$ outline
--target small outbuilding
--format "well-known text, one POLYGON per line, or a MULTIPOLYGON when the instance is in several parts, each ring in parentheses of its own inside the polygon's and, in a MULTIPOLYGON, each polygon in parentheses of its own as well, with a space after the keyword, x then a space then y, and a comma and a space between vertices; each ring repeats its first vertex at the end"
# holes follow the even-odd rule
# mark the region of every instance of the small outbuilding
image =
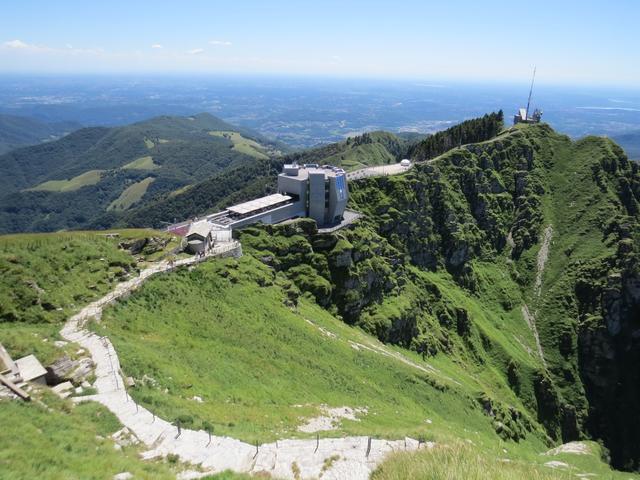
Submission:
POLYGON ((23 382, 31 382, 45 385, 46 381, 45 377, 47 372, 46 370, 34 355, 28 355, 15 361, 19 374, 23 382))
POLYGON ((195 254, 205 253, 212 248, 214 243, 212 231, 212 224, 205 220, 193 223, 192 223, 186 235, 187 247, 188 251, 195 254))

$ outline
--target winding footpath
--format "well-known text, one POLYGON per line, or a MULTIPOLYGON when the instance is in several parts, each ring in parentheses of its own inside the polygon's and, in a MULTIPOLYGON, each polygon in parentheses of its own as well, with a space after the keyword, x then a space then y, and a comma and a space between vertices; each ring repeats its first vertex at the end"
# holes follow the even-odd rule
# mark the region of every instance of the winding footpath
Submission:
MULTIPOLYGON (((171 454, 178 455, 181 461, 199 466, 203 473, 209 474, 229 469, 238 472, 252 473, 265 472, 277 478, 320 478, 332 480, 365 480, 390 452, 402 450, 415 450, 421 447, 418 441, 409 438, 393 441, 373 439, 364 436, 314 440, 284 440, 255 446, 229 437, 210 435, 206 432, 182 429, 179 435, 176 426, 156 416, 138 404, 127 394, 121 371, 118 355, 109 339, 88 331, 85 327, 87 322, 93 319, 100 320, 104 308, 137 289, 151 276, 183 266, 192 265, 204 259, 191 258, 173 262, 160 262, 142 271, 138 277, 119 284, 113 291, 82 309, 79 313, 69 318, 61 331, 62 338, 77 343, 90 352, 95 366, 95 395, 74 398, 77 402, 91 400, 101 403, 117 416, 121 423, 149 449, 142 454, 145 459, 161 457, 171 454)), ((240 245, 236 244, 214 250, 207 256, 217 256, 230 253, 240 245)))

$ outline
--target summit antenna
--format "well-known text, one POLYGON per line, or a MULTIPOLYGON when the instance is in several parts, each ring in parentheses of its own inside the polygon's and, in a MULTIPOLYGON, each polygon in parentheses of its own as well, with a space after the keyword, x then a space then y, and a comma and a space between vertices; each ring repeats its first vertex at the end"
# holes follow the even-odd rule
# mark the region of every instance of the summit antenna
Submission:
POLYGON ((528 115, 530 110, 532 94, 535 80, 536 72, 536 67, 534 66, 530 89, 526 108, 519 108, 518 111, 514 117, 514 125, 520 123, 539 123, 543 112, 539 109, 535 109, 532 115, 528 115))
POLYGON ((534 83, 536 71, 536 66, 534 66, 530 90, 525 114, 525 119, 529 119, 529 111, 532 94, 534 83))

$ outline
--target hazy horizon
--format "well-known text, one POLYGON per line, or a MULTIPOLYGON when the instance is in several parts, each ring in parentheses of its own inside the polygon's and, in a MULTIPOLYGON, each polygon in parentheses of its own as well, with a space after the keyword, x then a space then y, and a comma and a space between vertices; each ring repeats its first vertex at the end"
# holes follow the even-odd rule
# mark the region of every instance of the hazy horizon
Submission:
POLYGON ((59 4, 32 0, 5 6, 0 21, 0 74, 47 75, 231 75, 268 76, 277 75, 325 78, 403 81, 528 83, 533 65, 537 65, 540 85, 575 85, 630 88, 640 85, 640 68, 635 50, 640 41, 635 21, 640 15, 640 5, 629 0, 606 2, 600 0, 556 2, 545 0, 532 5, 493 0, 480 5, 470 0, 459 0, 445 4, 410 0, 393 5, 380 1, 340 3, 334 0, 310 5, 284 0, 266 3, 251 1, 234 4, 196 0, 183 4, 159 4, 148 1, 95 4, 72 0, 59 4))

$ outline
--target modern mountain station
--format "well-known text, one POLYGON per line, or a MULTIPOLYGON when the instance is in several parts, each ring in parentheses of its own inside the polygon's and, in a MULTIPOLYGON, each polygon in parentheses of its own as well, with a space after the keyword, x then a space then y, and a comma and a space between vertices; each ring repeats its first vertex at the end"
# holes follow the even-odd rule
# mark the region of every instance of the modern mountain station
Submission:
POLYGON ((343 218, 348 199, 347 173, 341 168, 328 165, 308 164, 300 165, 294 164, 285 165, 278 177, 277 193, 229 207, 222 211, 208 216, 201 220, 168 228, 179 233, 179 229, 186 230, 186 237, 189 248, 193 253, 201 253, 207 251, 215 242, 228 241, 231 237, 232 230, 260 222, 266 224, 273 224, 296 218, 306 217, 314 219, 320 227, 339 225, 343 218))

